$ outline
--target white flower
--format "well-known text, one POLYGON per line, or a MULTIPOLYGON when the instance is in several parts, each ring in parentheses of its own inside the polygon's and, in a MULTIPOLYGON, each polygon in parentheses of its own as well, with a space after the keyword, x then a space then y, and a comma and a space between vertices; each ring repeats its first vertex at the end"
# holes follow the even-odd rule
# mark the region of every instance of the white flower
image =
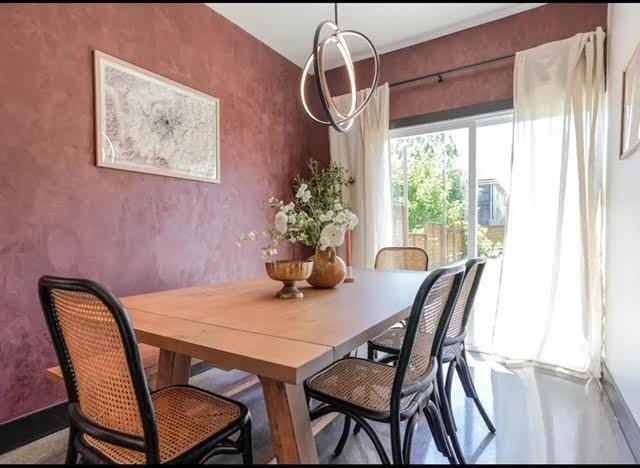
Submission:
POLYGON ((296 220, 296 216, 295 213, 292 213, 288 215, 288 223, 291 225, 295 224, 296 220))
POLYGON ((339 211, 342 210, 342 206, 341 203, 336 201, 334 205, 334 209, 335 211, 339 211))
POLYGON ((308 189, 307 192, 306 190, 302 196, 302 200, 304 203, 308 202, 311 198, 311 193, 308 189))
POLYGON ((319 220, 322 222, 332 221, 333 220, 333 216, 334 214, 332 210, 327 211, 327 212, 320 215, 319 216, 319 220))
POLYGON ((252 231, 248 233, 247 238, 252 240, 256 240, 256 233, 252 231))
POLYGON ((349 230, 353 230, 358 223, 358 219, 356 215, 352 212, 348 210, 347 217, 347 229, 349 230))
POLYGON ((303 198, 304 195, 307 191, 308 185, 303 183, 299 187, 296 194, 296 198, 303 198))
POLYGON ((335 224, 331 223, 326 225, 322 230, 320 236, 320 249, 324 250, 328 247, 335 247, 339 246, 343 244, 344 240, 345 231, 341 228, 335 224))
POLYGON ((347 216, 345 212, 344 211, 340 211, 336 216, 334 220, 335 223, 344 224, 347 220, 347 216))
POLYGON ((276 201, 275 197, 270 197, 268 201, 269 201, 270 204, 272 204, 276 201))
POLYGON ((286 233, 287 229, 287 220, 288 222, 287 216, 283 211, 279 211, 275 216, 275 229, 281 234, 282 234, 286 233))
POLYGON ((262 250, 262 259, 266 259, 277 254, 277 250, 274 246, 270 245, 269 246, 263 247, 262 250))
POLYGON ((285 212, 293 211, 294 209, 294 203, 292 202, 288 203, 290 204, 285 205, 283 209, 284 209, 285 212))

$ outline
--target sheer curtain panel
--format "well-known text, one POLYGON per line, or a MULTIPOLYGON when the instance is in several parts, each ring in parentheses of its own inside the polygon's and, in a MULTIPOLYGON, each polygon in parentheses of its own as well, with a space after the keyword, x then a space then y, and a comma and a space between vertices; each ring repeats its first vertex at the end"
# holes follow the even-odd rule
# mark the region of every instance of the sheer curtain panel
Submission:
POLYGON ((493 352, 510 361, 530 362, 552 368, 561 369, 582 377, 599 377, 602 339, 603 295, 602 235, 603 231, 603 145, 601 130, 604 90, 604 32, 599 28, 593 32, 579 34, 569 39, 550 43, 516 54, 514 80, 514 132, 511 189, 502 274, 493 339, 493 352))
MULTIPOLYGON (((355 184, 346 190, 346 197, 350 202, 353 210, 359 218, 359 223, 353 232, 352 252, 354 268, 373 268, 376 253, 381 248, 392 244, 390 168, 389 155, 389 87, 386 83, 377 89, 377 93, 354 123, 353 127, 349 133, 340 133, 331 128, 329 130, 331 161, 344 165, 355 179, 355 184)), ((340 109, 347 108, 347 96, 339 96, 335 100, 340 109)), ((358 105, 364 98, 367 90, 360 90, 357 95, 358 105)))

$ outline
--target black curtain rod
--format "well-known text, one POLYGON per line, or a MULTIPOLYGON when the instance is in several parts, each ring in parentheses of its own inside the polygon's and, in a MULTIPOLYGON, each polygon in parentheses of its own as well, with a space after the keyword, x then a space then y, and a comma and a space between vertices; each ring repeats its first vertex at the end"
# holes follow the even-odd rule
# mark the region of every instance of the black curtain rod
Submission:
POLYGON ((404 80, 390 84, 389 87, 394 87, 421 80, 434 77, 438 77, 438 82, 443 82, 443 75, 465 69, 496 62, 510 59, 516 56, 515 54, 506 55, 483 61, 454 68, 439 72, 429 74, 404 80))

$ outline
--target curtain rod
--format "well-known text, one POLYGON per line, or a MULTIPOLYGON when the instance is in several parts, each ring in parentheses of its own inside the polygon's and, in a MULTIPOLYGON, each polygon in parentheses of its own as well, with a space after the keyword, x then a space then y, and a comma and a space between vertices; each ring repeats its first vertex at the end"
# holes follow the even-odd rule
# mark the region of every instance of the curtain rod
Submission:
POLYGON ((404 80, 390 84, 389 87, 394 87, 421 80, 434 77, 438 77, 438 82, 443 82, 443 75, 465 69, 501 61, 510 59, 515 57, 515 54, 510 54, 483 61, 461 66, 438 72, 416 77, 404 80))

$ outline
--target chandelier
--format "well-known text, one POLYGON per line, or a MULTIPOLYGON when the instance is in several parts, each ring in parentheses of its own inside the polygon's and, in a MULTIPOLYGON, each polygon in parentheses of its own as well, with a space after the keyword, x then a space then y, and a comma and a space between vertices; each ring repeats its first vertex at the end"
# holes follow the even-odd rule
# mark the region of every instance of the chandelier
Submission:
POLYGON ((365 108, 373 96, 379 81, 379 58, 373 43, 364 35, 354 30, 340 30, 338 26, 338 5, 334 2, 335 21, 327 20, 318 25, 315 32, 313 44, 313 52, 308 58, 303 69, 300 84, 301 101, 306 112, 313 120, 321 124, 329 126, 342 133, 348 132, 351 128, 355 119, 365 108), (327 45, 335 45, 343 60, 348 75, 349 89, 349 106, 346 112, 341 111, 335 103, 326 80, 324 60, 327 45), (374 72, 372 81, 367 93, 361 104, 357 106, 357 97, 356 80, 353 62, 344 37, 355 37, 365 42, 371 51, 374 64, 374 72), (306 80, 313 65, 315 83, 324 115, 326 120, 318 117, 311 112, 307 102, 305 90, 306 80), (320 39, 322 33, 326 28, 332 32, 325 39, 320 39))

